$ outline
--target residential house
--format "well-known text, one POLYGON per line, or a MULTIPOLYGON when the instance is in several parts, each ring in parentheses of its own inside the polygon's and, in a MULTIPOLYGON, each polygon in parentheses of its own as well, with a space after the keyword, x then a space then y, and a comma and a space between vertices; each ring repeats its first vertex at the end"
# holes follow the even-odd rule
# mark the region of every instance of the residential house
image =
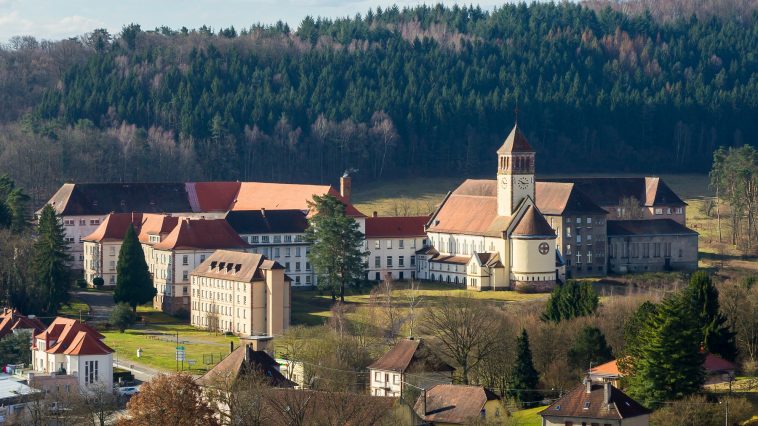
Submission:
POLYGON ((535 152, 518 126, 515 126, 497 153, 497 180, 467 180, 447 196, 429 221, 426 230, 433 252, 427 251, 421 262, 420 278, 457 284, 472 290, 493 290, 512 289, 528 292, 550 292, 559 278, 559 264, 556 260, 556 235, 537 205, 535 186, 535 152), (486 286, 480 284, 486 281, 486 286))
POLYGON ((648 426, 651 411, 639 404, 609 382, 601 383, 594 383, 590 380, 585 380, 585 382, 564 395, 541 412, 543 426, 593 426, 648 426))
MULTIPOLYGON (((703 363, 703 368, 706 374, 705 384, 714 384, 727 382, 734 377, 737 367, 734 363, 724 359, 717 355, 706 352, 703 363)), ((616 359, 589 369, 588 376, 592 381, 606 381, 611 382, 614 386, 618 385, 624 374, 619 370, 616 359)))
POLYGON ((35 372, 51 375, 71 375, 78 378, 78 384, 81 389, 86 389, 96 386, 102 386, 106 389, 112 389, 113 383, 113 350, 103 342, 104 336, 86 324, 76 320, 61 317, 57 317, 46 329, 34 337, 32 349, 32 367, 35 372))
POLYGON ((454 368, 443 361, 431 351, 430 347, 421 339, 408 338, 400 340, 393 348, 368 367, 370 375, 370 394, 374 396, 384 396, 397 397, 401 396, 405 384, 409 383, 415 387, 425 387, 438 383, 451 383, 454 368))
POLYGON ((260 254, 221 250, 217 250, 211 254, 190 273, 191 301, 190 319, 192 326, 226 332, 231 332, 241 336, 260 335, 276 336, 281 334, 289 327, 291 300, 291 278, 286 275, 282 265, 260 254))
POLYGON ((542 182, 538 181, 536 185, 537 206, 557 234, 556 246, 565 264, 565 275, 567 279, 576 278, 606 276, 607 250, 606 218, 608 212, 596 204, 586 195, 577 189, 577 185, 569 182, 542 182))
POLYGON ((23 381, 16 377, 11 375, 0 373, 0 424, 27 424, 29 412, 28 409, 37 401, 44 398, 44 393, 27 385, 23 381))
POLYGON ((190 300, 190 274, 213 253, 217 250, 223 249, 244 251, 250 248, 224 219, 195 219, 181 218, 175 227, 159 242, 146 244, 152 247, 148 252, 148 264, 153 276, 153 282, 157 292, 153 303, 155 308, 171 314, 185 313, 189 315, 191 309, 190 300))
POLYGON ((438 426, 468 424, 477 421, 482 421, 495 424, 507 417, 508 413, 501 399, 497 395, 485 388, 478 386, 439 384, 428 389, 419 397, 414 406, 414 410, 418 417, 426 424, 438 426))
POLYGON ((197 383, 205 387, 212 387, 227 386, 231 385, 230 380, 233 381, 248 374, 254 373, 260 375, 266 382, 269 386, 279 388, 293 388, 297 384, 284 377, 279 370, 279 364, 266 352, 262 350, 256 350, 250 345, 245 344, 237 348, 204 375, 197 379, 197 383))
POLYGON ((607 227, 609 250, 608 270, 615 273, 644 272, 651 272, 671 270, 678 270, 691 271, 698 268, 698 233, 671 219, 650 219, 648 220, 627 220, 621 221, 609 220, 607 227))
POLYGON ((575 178, 558 178, 540 179, 544 182, 562 182, 573 183, 576 188, 586 195, 596 204, 608 212, 607 220, 648 219, 671 219, 682 225, 686 224, 686 203, 659 177, 577 177, 575 178))
POLYGON ((33 336, 45 329, 45 325, 34 315, 24 316, 17 309, 3 308, 0 312, 0 339, 11 334, 16 334, 26 332, 33 336))
POLYGON ((428 220, 429 216, 389 217, 380 217, 374 212, 373 216, 365 219, 365 251, 369 252, 366 269, 368 279, 378 281, 386 279, 397 280, 416 279, 416 251, 426 246, 426 235, 424 227, 428 220))

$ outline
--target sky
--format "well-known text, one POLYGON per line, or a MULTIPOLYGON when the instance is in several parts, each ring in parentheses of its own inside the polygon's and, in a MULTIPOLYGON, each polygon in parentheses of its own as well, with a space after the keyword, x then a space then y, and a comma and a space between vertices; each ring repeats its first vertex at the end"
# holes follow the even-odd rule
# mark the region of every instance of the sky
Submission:
MULTIPOLYGON (((96 28, 106 28, 113 34, 118 33, 125 24, 138 23, 145 31, 164 25, 176 29, 183 27, 196 28, 206 24, 215 30, 233 25, 237 29, 245 28, 255 23, 272 24, 279 20, 285 21, 294 29, 306 15, 335 18, 350 16, 378 7, 384 8, 396 4, 401 7, 414 5, 443 3, 449 5, 457 2, 452 0, 429 1, 417 0, 119 0, 0 0, 0 43, 4 43, 14 35, 31 35, 41 39, 54 40, 81 35, 96 28)), ((491 9, 506 0, 478 0, 478 4, 484 9, 491 9)), ((475 1, 467 0, 458 3, 469 4, 475 1)))

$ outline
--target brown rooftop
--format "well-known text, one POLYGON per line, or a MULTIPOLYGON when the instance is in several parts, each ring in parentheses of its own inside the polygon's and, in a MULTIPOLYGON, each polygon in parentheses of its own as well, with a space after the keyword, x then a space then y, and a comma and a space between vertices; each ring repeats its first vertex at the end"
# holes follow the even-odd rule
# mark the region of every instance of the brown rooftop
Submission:
POLYGON ((534 150, 529 143, 519 128, 516 123, 501 147, 497 150, 497 154, 522 153, 533 153, 534 150))
POLYGON ((609 237, 614 236, 639 236, 662 235, 698 235, 697 232, 671 219, 667 219, 615 220, 611 220, 607 221, 607 234, 609 237))
POLYGON ((573 417, 593 419, 614 419, 618 420, 650 414, 652 412, 636 402, 620 390, 607 383, 597 384, 593 383, 589 385, 583 384, 575 388, 541 412, 541 417, 573 417), (588 393, 588 386, 591 388, 588 393))
POLYGON ((252 372, 256 372, 267 378, 269 385, 275 387, 291 388, 297 385, 283 376, 279 370, 279 364, 269 355, 263 351, 254 351, 250 345, 242 345, 233 351, 220 362, 196 381, 202 386, 207 386, 211 387, 221 385, 223 381, 230 380, 234 380, 241 376, 252 372))
POLYGON ((154 248, 160 250, 205 249, 245 249, 250 247, 235 231, 225 219, 182 219, 174 229, 160 242, 155 244, 154 248))
POLYGON ((567 182, 536 182, 535 190, 536 204, 539 209, 543 214, 548 215, 581 214, 599 214, 604 215, 609 213, 593 202, 591 198, 577 189, 573 183, 567 182))
POLYGON ((513 236, 524 237, 555 237, 555 232, 549 225, 544 217, 535 206, 529 205, 512 233, 513 236))
POLYGON ((416 372, 445 371, 445 372, 455 370, 439 358, 431 350, 421 339, 402 339, 393 348, 368 367, 370 369, 401 372, 412 371, 416 372))
POLYGON ((497 216, 497 200, 495 180, 476 180, 470 179, 465 181, 457 188, 448 195, 429 222, 428 231, 437 232, 482 235, 500 237, 509 225, 511 218, 507 216, 497 216))
POLYGON ((487 401, 499 399, 494 393, 480 386, 438 384, 426 390, 426 402, 423 393, 413 406, 415 411, 425 422, 440 423, 467 424, 481 415, 481 411, 484 407, 487 401))
POLYGON ((262 270, 273 269, 283 269, 283 266, 276 262, 268 259, 259 254, 227 250, 217 250, 191 272, 193 276, 213 278, 250 283, 251 282, 263 280, 262 270))

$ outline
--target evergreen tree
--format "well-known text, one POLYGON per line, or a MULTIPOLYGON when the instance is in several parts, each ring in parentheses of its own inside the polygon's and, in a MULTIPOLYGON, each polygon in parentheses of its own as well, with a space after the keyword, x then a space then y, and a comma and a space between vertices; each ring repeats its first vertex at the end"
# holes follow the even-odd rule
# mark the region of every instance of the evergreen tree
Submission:
POLYGON ((589 282, 583 282, 569 281, 566 283, 555 287, 549 298, 544 312, 540 318, 544 321, 558 322, 577 317, 591 315, 597 308, 599 301, 597 293, 589 282))
POLYGON ((603 334, 598 328, 589 326, 583 328, 573 345, 569 350, 568 355, 570 365, 581 370, 586 370, 592 366, 595 366, 613 359, 612 349, 609 347, 603 334))
POLYGON ((65 231, 57 216, 56 212, 51 205, 46 205, 41 212, 38 225, 38 235, 34 247, 33 269, 36 291, 40 298, 42 308, 47 314, 55 315, 60 307, 69 301, 70 275, 68 244, 65 239, 65 231))
POLYGON ((511 397, 519 401, 526 406, 538 403, 542 396, 540 392, 536 390, 539 382, 539 374, 534 366, 527 331, 523 329, 521 335, 517 337, 516 360, 511 373, 511 377, 512 383, 508 392, 511 397))
POLYGON ((697 271, 691 276, 687 292, 689 301, 702 329, 701 341, 704 348, 710 352, 732 361, 736 358, 737 351, 735 339, 735 333, 730 330, 727 324, 727 318, 721 313, 718 298, 719 294, 710 276, 704 271, 697 271))
POLYGON ((700 350, 699 337, 701 333, 696 317, 688 301, 683 295, 679 294, 667 298, 657 306, 655 312, 650 314, 647 322, 640 330, 638 344, 630 358, 632 375, 628 377, 629 393, 648 406, 656 407, 665 401, 680 399, 698 391, 702 385, 705 377, 702 365, 704 357, 700 350))
POLYGON ((132 310, 136 312, 136 306, 152 301, 157 292, 153 284, 141 245, 138 240, 134 227, 130 225, 126 233, 119 252, 119 257, 117 265, 117 282, 113 297, 116 303, 126 303, 132 307, 132 310))
POLYGON ((29 196, 23 192, 20 188, 15 188, 8 195, 6 204, 10 210, 10 228, 13 233, 19 234, 26 230, 28 226, 28 206, 29 196))
POLYGON ((314 196, 313 202, 308 202, 309 208, 316 212, 309 220, 309 226, 306 232, 306 239, 311 245, 309 253, 309 259, 318 278, 318 287, 323 290, 330 291, 333 301, 339 291, 340 301, 344 302, 345 287, 349 285, 357 286, 365 275, 364 262, 364 256, 368 253, 362 252, 363 236, 356 221, 345 214, 345 205, 335 197, 330 195, 314 196))

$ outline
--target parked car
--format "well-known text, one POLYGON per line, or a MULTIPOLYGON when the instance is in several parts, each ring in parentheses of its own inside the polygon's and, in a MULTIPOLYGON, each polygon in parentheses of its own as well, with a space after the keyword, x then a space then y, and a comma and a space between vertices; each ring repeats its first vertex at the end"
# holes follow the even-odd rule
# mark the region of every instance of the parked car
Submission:
POLYGON ((139 393, 139 387, 135 386, 131 386, 127 387, 122 387, 118 388, 118 394, 121 396, 132 396, 138 393, 139 393))

